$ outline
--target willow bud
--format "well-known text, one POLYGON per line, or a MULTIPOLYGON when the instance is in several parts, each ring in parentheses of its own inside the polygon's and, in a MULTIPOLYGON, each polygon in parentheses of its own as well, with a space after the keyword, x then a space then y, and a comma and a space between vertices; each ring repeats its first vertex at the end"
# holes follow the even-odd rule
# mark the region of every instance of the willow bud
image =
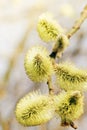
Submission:
POLYGON ((61 57, 62 54, 68 46, 69 44, 69 40, 66 35, 62 34, 59 34, 56 42, 53 49, 53 52, 57 52, 57 57, 61 57))
POLYGON ((57 83, 59 84, 61 88, 67 91, 70 90, 75 90, 86 91, 87 89, 87 73, 83 70, 81 70, 77 68, 73 65, 67 62, 63 63, 59 63, 59 64, 55 66, 55 71, 57 79, 57 83))
POLYGON ((33 92, 33 93, 28 94, 19 100, 19 102, 17 103, 15 112, 17 121, 21 124, 25 126, 30 126, 39 125, 45 123, 50 120, 53 116, 54 115, 54 111, 51 104, 51 101, 50 101, 48 96, 42 95, 37 92, 33 92))
POLYGON ((53 70, 52 63, 45 48, 41 46, 35 46, 29 50, 26 55, 25 58, 24 64, 25 70, 29 78, 33 81, 37 82, 41 82, 47 80, 50 75, 52 74, 53 70))
POLYGON ((46 13, 42 14, 39 18, 38 25, 37 26, 37 30, 42 40, 46 42, 55 41, 56 41, 58 34, 65 32, 64 31, 60 25, 52 18, 50 14, 46 13))

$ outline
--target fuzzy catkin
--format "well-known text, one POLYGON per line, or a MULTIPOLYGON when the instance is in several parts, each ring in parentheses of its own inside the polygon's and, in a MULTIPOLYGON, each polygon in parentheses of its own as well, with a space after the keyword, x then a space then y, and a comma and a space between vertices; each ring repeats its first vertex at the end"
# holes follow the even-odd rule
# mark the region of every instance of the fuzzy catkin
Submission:
POLYGON ((39 82, 46 81, 51 74, 52 76, 53 70, 53 68, 51 60, 49 57, 47 50, 42 46, 35 46, 31 48, 27 53, 25 57, 24 64, 25 69, 26 73, 31 80, 37 82, 39 82))
POLYGON ((50 14, 46 13, 45 13, 43 14, 39 17, 39 18, 37 26, 37 30, 42 40, 48 43, 48 42, 55 41, 56 41, 58 34, 65 32, 64 31, 60 25, 52 18, 50 14))
POLYGON ((59 64, 55 66, 55 71, 57 79, 57 83, 59 84, 61 88, 67 91, 70 90, 75 90, 86 91, 87 89, 87 73, 83 70, 81 70, 77 68, 73 65, 71 63, 65 62, 66 63, 62 62, 64 63, 59 63, 59 64))
POLYGON ((42 95, 40 93, 36 92, 34 92, 27 94, 27 95, 20 99, 16 106, 15 112, 17 120, 19 123, 25 126, 30 126, 39 125, 45 123, 51 119, 53 117, 54 113, 53 106, 52 108, 51 102, 48 96, 42 95))
POLYGON ((62 92, 54 98, 56 109, 56 114, 60 116, 61 118, 61 123, 66 123, 64 124, 70 125, 70 123, 77 119, 79 119, 79 118, 83 113, 83 105, 84 107, 83 100, 83 95, 79 92, 81 91, 70 91, 66 92, 62 92))

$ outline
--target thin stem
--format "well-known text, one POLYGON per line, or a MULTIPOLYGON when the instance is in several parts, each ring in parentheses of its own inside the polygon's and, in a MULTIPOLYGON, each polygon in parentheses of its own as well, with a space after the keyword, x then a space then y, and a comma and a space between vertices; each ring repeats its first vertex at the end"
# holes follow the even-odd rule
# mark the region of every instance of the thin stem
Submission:
POLYGON ((50 76, 49 77, 49 78, 47 82, 49 90, 49 93, 51 96, 54 92, 52 84, 52 80, 50 76))
MULTIPOLYGON (((49 90, 49 94, 52 95, 54 94, 54 90, 52 82, 52 79, 50 75, 47 81, 48 88, 49 90)), ((50 57, 52 58, 51 59, 53 67, 55 66, 55 58, 50 57)))
POLYGON ((75 23, 71 30, 67 33, 67 37, 70 38, 71 38, 71 36, 77 32, 80 28, 81 25, 87 17, 87 5, 86 5, 81 13, 80 17, 75 23))

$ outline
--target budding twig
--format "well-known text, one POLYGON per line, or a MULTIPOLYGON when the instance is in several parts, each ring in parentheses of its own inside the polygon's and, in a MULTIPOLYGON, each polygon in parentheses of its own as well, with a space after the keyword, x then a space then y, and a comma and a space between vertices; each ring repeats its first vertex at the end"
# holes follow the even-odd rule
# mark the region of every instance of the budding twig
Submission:
MULTIPOLYGON (((87 18, 87 5, 85 6, 82 12, 81 12, 80 18, 75 23, 71 29, 66 35, 68 39, 70 39, 72 35, 73 36, 80 29, 81 24, 84 22, 84 20, 87 18)), ((54 45, 52 52, 50 55, 50 57, 55 59, 57 55, 57 53, 60 53, 58 52, 59 51, 58 45, 56 46, 56 43, 54 45), (56 49, 54 50, 54 48, 56 49), (55 47, 56 47, 56 48, 55 47)), ((64 52, 65 48, 61 51, 61 54, 64 52)), ((60 57, 57 58, 60 58, 62 55, 60 55, 60 57)))

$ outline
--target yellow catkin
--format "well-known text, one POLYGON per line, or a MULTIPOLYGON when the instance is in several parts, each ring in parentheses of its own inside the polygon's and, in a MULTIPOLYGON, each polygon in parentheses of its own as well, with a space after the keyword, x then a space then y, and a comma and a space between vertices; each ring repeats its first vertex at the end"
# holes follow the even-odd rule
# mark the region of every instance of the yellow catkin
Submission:
POLYGON ((87 89, 87 73, 83 70, 81 70, 77 68, 73 65, 72 64, 67 62, 62 62, 64 63, 59 63, 59 64, 55 66, 55 71, 57 79, 57 83, 59 84, 61 88, 67 91, 70 90, 75 90, 86 91, 87 89))
POLYGON ((30 93, 25 96, 19 100, 16 106, 15 112, 17 121, 21 124, 25 126, 33 126, 42 124, 47 122, 48 121, 53 117, 54 113, 53 106, 52 108, 51 102, 48 96, 44 95, 39 94, 41 93, 35 92, 31 92, 33 93, 30 93))
POLYGON ((28 76, 32 81, 39 82, 46 81, 51 74, 52 76, 53 70, 52 63, 49 57, 47 50, 42 46, 35 46, 31 48, 27 53, 25 57, 24 64, 25 70, 28 76))
POLYGON ((69 91, 67 92, 62 92, 57 96, 56 94, 56 97, 54 99, 55 104, 56 108, 55 106, 56 110, 56 114, 60 116, 61 118, 61 123, 66 124, 64 125, 69 125, 75 120, 79 118, 83 113, 83 105, 84 107, 83 102, 83 97, 81 93, 79 92, 81 91, 69 91))
POLYGON ((37 26, 37 30, 42 40, 46 42, 55 41, 56 41, 58 34, 65 32, 64 31, 60 25, 52 18, 50 14, 46 13, 42 14, 39 18, 37 26))

